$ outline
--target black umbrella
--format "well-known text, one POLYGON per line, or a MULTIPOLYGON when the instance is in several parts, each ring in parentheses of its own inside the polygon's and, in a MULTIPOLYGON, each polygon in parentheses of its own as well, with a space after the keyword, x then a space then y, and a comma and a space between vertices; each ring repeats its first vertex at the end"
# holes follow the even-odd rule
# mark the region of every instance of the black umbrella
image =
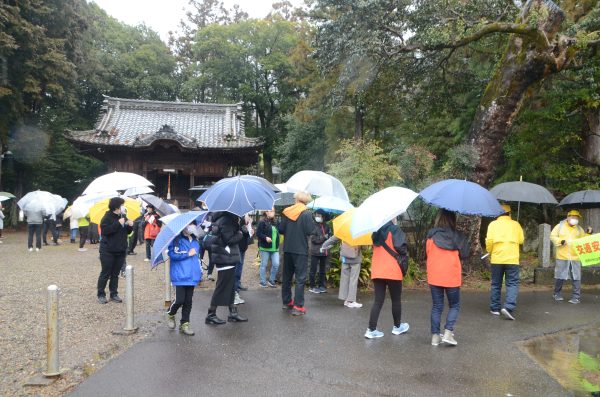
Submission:
POLYGON ((557 201, 551 193, 543 186, 531 183, 520 181, 516 181, 514 182, 510 182, 502 183, 493 187, 490 191, 498 200, 508 202, 525 202, 539 204, 557 204, 557 201))
POLYGON ((600 190, 585 190, 575 192, 568 195, 558 204, 560 207, 579 208, 583 209, 586 208, 600 208, 600 190))
POLYGON ((158 197, 153 195, 145 194, 139 196, 142 200, 151 205, 152 205, 161 216, 165 216, 177 212, 177 211, 170 206, 170 205, 158 197))

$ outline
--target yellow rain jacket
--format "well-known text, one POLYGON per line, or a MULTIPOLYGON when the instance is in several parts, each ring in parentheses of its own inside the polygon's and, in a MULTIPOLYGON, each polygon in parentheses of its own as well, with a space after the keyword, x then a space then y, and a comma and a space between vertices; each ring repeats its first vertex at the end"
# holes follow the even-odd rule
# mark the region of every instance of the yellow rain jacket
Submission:
POLYGON ((565 220, 563 220, 553 228, 550 238, 556 249, 556 259, 561 260, 579 260, 579 257, 574 246, 569 243, 573 240, 583 237, 587 235, 582 227, 578 225, 572 226, 565 220), (561 241, 563 240, 567 241, 565 245, 561 247, 561 241))
POLYGON ((490 260, 492 264, 506 264, 519 265, 519 247, 524 241, 524 236, 522 228, 518 222, 511 219, 509 215, 504 215, 491 222, 488 228, 485 241, 486 249, 491 255, 490 260))

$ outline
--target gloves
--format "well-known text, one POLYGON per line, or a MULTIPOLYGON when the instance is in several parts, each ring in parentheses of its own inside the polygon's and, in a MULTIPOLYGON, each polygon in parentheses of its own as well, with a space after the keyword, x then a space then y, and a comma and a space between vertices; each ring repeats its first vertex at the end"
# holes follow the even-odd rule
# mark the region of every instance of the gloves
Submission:
POLYGON ((560 245, 563 246, 567 243, 566 242, 565 240, 561 240, 560 245))
POLYGON ((593 232, 593 228, 590 226, 588 226, 586 230, 587 235, 588 234, 592 234, 593 232))

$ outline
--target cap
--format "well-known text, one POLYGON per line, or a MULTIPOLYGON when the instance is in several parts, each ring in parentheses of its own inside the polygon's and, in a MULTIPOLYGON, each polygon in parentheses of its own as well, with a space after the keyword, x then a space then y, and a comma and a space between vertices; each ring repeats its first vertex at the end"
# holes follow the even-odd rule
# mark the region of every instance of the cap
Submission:
POLYGON ((570 210, 567 215, 568 216, 576 216, 580 218, 581 218, 581 215, 579 211, 577 210, 570 210))
POLYGON ((511 211, 511 209, 510 205, 506 204, 502 204, 501 206, 503 210, 507 213, 510 213, 511 211))

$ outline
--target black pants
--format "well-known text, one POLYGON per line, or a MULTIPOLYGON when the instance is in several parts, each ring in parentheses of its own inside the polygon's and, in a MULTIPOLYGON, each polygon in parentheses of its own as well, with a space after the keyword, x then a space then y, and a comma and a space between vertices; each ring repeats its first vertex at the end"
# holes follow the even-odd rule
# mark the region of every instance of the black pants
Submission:
POLYGON ((128 251, 129 253, 133 253, 136 246, 137 246, 138 242, 138 231, 139 227, 138 222, 137 220, 134 224, 133 228, 132 235, 128 237, 128 251))
POLYGON ((311 288, 316 286, 321 287, 325 287, 326 272, 329 256, 311 256, 311 263, 309 277, 309 284, 311 288), (317 277, 317 266, 318 268, 318 280, 317 277))
POLYGON ((306 255, 288 253, 284 253, 284 266, 282 280, 282 300, 284 304, 289 304, 292 300, 291 286, 294 275, 296 280, 294 299, 294 306, 304 307, 304 286, 306 281, 308 262, 308 256, 306 255))
POLYGON ((146 239, 146 257, 147 259, 151 259, 152 252, 152 248, 154 243, 154 239, 146 239))
POLYGON ((51 219, 46 219, 43 224, 42 239, 44 244, 47 245, 47 234, 49 230, 50 232, 52 237, 52 241, 57 244, 58 238, 58 231, 56 225, 56 221, 51 219))
POLYGON ((33 248, 33 235, 35 232, 36 238, 36 248, 41 249, 42 245, 41 238, 42 224, 28 224, 28 248, 33 248))
POLYGON ((89 226, 80 226, 79 228, 80 240, 79 244, 79 248, 83 248, 88 237, 89 230, 89 226))
POLYGON ((235 266, 226 270, 221 270, 217 272, 218 274, 217 280, 214 292, 212 297, 210 307, 225 306, 229 306, 233 305, 235 296, 235 266))
POLYGON ((108 281, 109 283, 109 289, 111 297, 118 294, 118 280, 119 273, 125 260, 126 254, 125 252, 120 253, 100 252, 101 271, 98 280, 97 286, 98 292, 98 297, 105 296, 105 288, 108 281))
POLYGON ((176 294, 175 299, 170 308, 168 312, 169 315, 175 315, 179 309, 179 308, 183 306, 182 312, 182 316, 180 322, 182 324, 189 321, 192 307, 192 300, 195 286, 176 286, 175 289, 176 294))
POLYGON ((397 328, 401 322, 401 304, 402 280, 373 279, 374 289, 374 301, 371 309, 369 323, 369 330, 376 330, 379 315, 385 299, 386 285, 389 291, 392 302, 392 313, 394 324, 397 328))

